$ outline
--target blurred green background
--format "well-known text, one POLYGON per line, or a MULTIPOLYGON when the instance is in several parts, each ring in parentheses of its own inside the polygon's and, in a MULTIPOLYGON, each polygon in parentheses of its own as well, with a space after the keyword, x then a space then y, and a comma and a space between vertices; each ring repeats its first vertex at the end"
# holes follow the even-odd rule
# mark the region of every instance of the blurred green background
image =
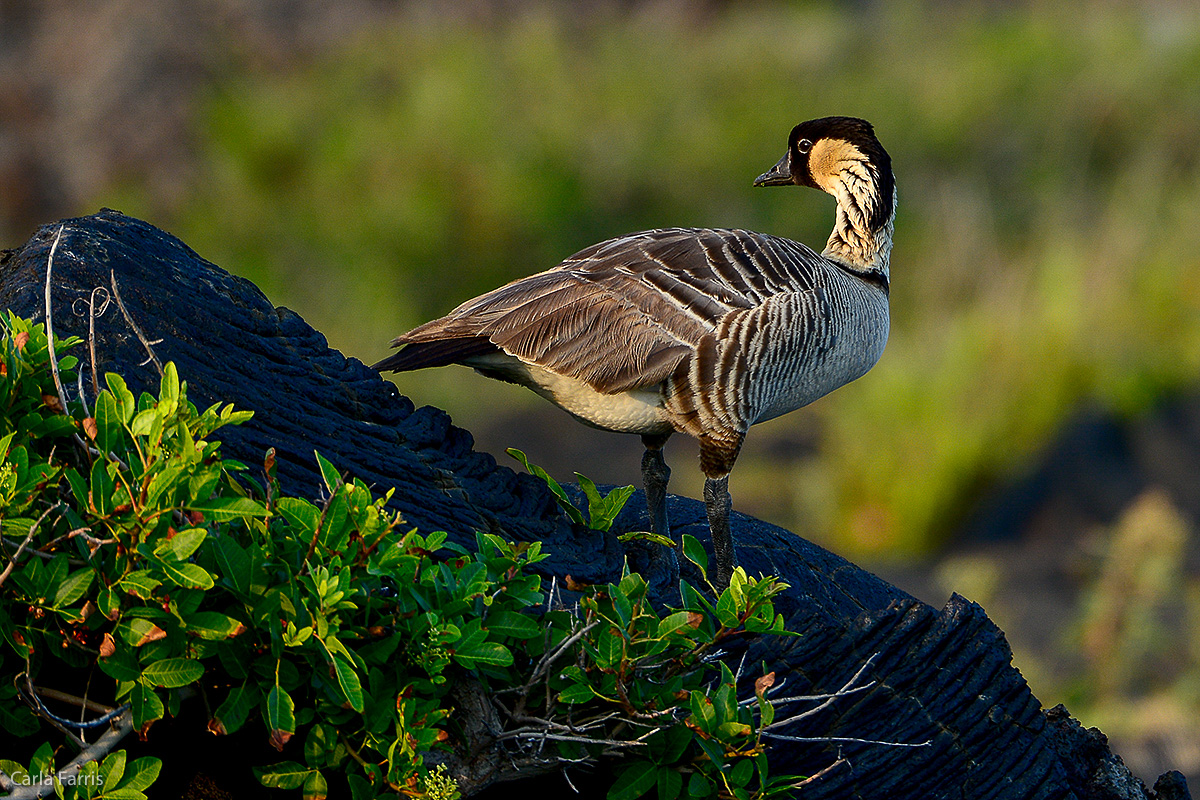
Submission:
MULTIPOLYGON (((952 558, 955 531, 984 494, 1023 472, 1076 409, 1086 405, 1132 420, 1197 383, 1200 366, 1200 12, 1193 3, 1049 2, 583 3, 298 3, 290 11, 248 12, 219 1, 206 16, 161 0, 70 61, 16 57, 70 13, 11 1, 2 63, 36 89, 22 95, 31 130, 76 130, 49 142, 84 150, 72 159, 6 133, 36 169, 1 171, 0 232, 15 246, 40 222, 109 205, 173 231, 206 258, 257 283, 275 303, 295 309, 344 353, 370 363, 385 355, 390 338, 498 284, 551 266, 587 244, 632 230, 673 225, 751 228, 822 246, 832 225, 832 199, 809 190, 753 189, 750 181, 781 157, 790 127, 804 119, 836 113, 869 118, 893 159, 900 195, 892 267, 893 332, 883 359, 869 375, 802 411, 755 428, 730 482, 735 505, 886 573, 942 559, 939 575, 911 588, 935 603, 953 589, 981 601, 1008 630, 997 553, 952 558), (137 63, 143 80, 121 95, 105 83, 137 63)), ((1062 623, 1039 638, 1011 630, 1020 665, 1048 705, 1069 697, 1075 714, 1130 742, 1169 731, 1168 766, 1200 770, 1200 584, 1184 562, 1195 532, 1167 500, 1102 534, 1070 606, 1047 611, 1062 623), (1122 529, 1165 535, 1164 566, 1141 583, 1111 577, 1122 529), (1129 609, 1174 609, 1160 631, 1097 607, 1133 584, 1142 587, 1129 609), (1121 657, 1135 676, 1101 680, 1121 657)), ((503 447, 518 446, 562 480, 576 469, 602 482, 636 483, 639 441, 584 429, 530 393, 449 368, 396 378, 416 403, 442 406, 504 464, 503 447)), ((692 442, 672 441, 673 490, 699 498, 701 482, 692 442)))

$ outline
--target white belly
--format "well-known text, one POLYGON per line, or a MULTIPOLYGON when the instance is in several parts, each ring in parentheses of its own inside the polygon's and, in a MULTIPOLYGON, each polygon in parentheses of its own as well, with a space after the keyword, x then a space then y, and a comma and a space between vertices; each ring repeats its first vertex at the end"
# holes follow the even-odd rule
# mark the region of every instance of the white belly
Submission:
POLYGON ((536 365, 527 364, 512 356, 501 352, 465 360, 465 364, 479 370, 490 377, 499 377, 529 388, 587 424, 610 431, 643 434, 659 434, 671 431, 673 427, 665 420, 661 392, 656 388, 639 389, 613 394, 606 394, 598 392, 582 381, 550 372, 536 365))

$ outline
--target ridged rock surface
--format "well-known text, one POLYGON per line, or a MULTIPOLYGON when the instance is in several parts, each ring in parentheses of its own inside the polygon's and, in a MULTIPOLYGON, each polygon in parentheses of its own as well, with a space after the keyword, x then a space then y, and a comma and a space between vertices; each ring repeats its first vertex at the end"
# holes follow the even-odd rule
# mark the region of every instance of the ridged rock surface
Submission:
MULTIPOLYGON (((106 210, 93 216, 66 221, 52 270, 52 311, 55 333, 88 336, 87 304, 94 288, 117 286, 131 320, 144 332, 161 362, 174 360, 197 406, 228 402, 257 413, 251 423, 223 431, 224 453, 257 469, 267 448, 274 447, 285 491, 315 498, 321 485, 313 450, 381 491, 395 486, 394 504, 412 524, 426 531, 445 530, 459 543, 473 544, 475 530, 491 531, 515 540, 542 540, 553 558, 539 565, 545 573, 592 583, 617 581, 626 551, 615 535, 573 529, 543 485, 472 450, 472 437, 436 408, 417 408, 373 370, 328 348, 324 337, 287 309, 274 307, 255 286, 205 261, 180 241, 146 223, 106 210)), ((979 606, 955 595, 940 611, 783 529, 735 513, 733 524, 740 562, 750 573, 776 573, 793 587, 776 604, 797 636, 753 641, 726 655, 732 665, 766 663, 787 681, 788 695, 835 692, 873 655, 865 677, 877 683, 869 691, 839 700, 789 734, 910 742, 932 741, 927 747, 904 748, 858 743, 779 744, 772 772, 816 772, 842 754, 850 760, 804 790, 806 798, 972 798, 1187 798, 1187 786, 1171 772, 1150 791, 1130 775, 1096 731, 1085 731, 1060 708, 1045 713, 1012 663, 1005 637, 979 606)), ((0 303, 21 315, 43 320, 47 261, 58 223, 42 227, 21 249, 0 253, 0 303)), ((159 375, 125 316, 112 304, 96 322, 97 371, 120 371, 135 391, 155 389, 159 375)), ((709 544, 702 503, 672 497, 670 511, 674 534, 689 533, 709 544)), ((664 599, 666 570, 654 547, 642 545, 627 554, 664 599)), ((615 533, 649 527, 640 492, 617 521, 615 533)), ((756 672, 747 668, 747 695, 756 672)))

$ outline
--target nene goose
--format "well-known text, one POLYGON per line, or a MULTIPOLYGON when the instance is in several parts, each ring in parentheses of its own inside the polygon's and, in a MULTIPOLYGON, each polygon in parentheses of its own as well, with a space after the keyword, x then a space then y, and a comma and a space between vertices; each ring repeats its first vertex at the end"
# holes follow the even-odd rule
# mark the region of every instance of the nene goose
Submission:
POLYGON ((728 477, 749 427, 804 406, 866 373, 879 359, 889 333, 889 264, 895 208, 895 189, 890 159, 866 120, 830 117, 803 122, 791 131, 785 157, 754 181, 755 186, 801 185, 820 189, 836 197, 836 222, 823 254, 788 239, 741 230, 668 228, 635 233, 592 245, 547 271, 514 281, 396 338, 391 345, 404 348, 375 365, 375 369, 401 371, 460 363, 486 376, 526 386, 585 423, 605 430, 641 434, 645 448, 642 471, 653 531, 669 536, 665 492, 670 473, 661 452, 669 435, 678 431, 698 438, 706 504, 714 548, 716 588, 726 588, 736 562, 729 523, 728 477))

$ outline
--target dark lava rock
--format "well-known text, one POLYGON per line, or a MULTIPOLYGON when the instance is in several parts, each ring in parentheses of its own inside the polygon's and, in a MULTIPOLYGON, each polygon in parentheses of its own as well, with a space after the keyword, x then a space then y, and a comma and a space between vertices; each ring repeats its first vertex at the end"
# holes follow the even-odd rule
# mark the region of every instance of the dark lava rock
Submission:
MULTIPOLYGON (((228 403, 257 412, 250 424, 224 431, 223 452, 252 466, 261 464, 267 447, 275 447, 280 477, 287 491, 315 498, 322 486, 313 451, 380 490, 397 487, 394 503, 410 522, 427 531, 444 529, 459 543, 472 544, 476 530, 491 531, 515 540, 542 540, 553 558, 540 565, 547 574, 595 583, 618 580, 626 551, 613 533, 648 527, 643 499, 636 495, 609 534, 573 529, 543 485, 472 451, 472 438, 436 408, 417 408, 371 369, 328 348, 324 338, 290 310, 274 307, 256 287, 204 260, 177 239, 141 221, 107 210, 93 216, 65 221, 51 279, 54 331, 88 337, 87 302, 94 288, 119 289, 129 318, 112 305, 96 322, 97 371, 120 371, 135 391, 154 389, 159 376, 131 322, 143 331, 160 361, 174 360, 195 404, 228 403)), ((774 573, 792 586, 776 604, 796 636, 749 640, 723 656, 734 666, 746 663, 747 695, 760 662, 786 680, 787 695, 830 693, 845 685, 865 663, 870 690, 841 699, 784 734, 832 738, 819 742, 778 743, 772 771, 815 773, 842 755, 845 763, 805 789, 808 798, 1153 798, 1090 733, 1063 723, 1058 711, 1047 716, 1012 663, 1005 637, 977 605, 955 596, 938 611, 846 561, 774 526, 737 514, 733 523, 740 563, 751 573, 774 573), (897 747, 851 740, 875 740, 928 745, 897 747)), ((45 318, 43 294, 54 225, 42 227, 23 247, 0 255, 0 302, 23 316, 45 318)), ((691 533, 708 545, 703 504, 675 496, 669 505, 674 534, 691 533)), ((630 547, 629 556, 664 599, 670 594, 663 558, 651 546, 630 547)), ((1164 775, 1162 797, 1187 797, 1186 785, 1164 775)), ((802 706, 792 703, 780 713, 796 713, 802 706)))

